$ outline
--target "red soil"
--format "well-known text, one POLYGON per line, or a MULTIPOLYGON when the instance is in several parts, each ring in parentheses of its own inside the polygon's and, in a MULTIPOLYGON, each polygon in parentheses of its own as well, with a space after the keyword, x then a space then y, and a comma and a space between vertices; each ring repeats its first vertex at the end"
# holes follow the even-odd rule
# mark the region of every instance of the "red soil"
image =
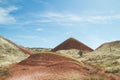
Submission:
POLYGON ((32 55, 31 54, 33 53, 31 51, 21 46, 18 46, 19 49, 26 54, 32 55))
POLYGON ((62 56, 52 53, 44 53, 40 54, 36 54, 31 56, 25 60, 24 60, 18 64, 23 65, 29 65, 33 66, 36 65, 34 66, 44 65, 44 66, 56 64, 61 63, 70 62, 75 63, 79 63, 77 61, 67 57, 62 56))
MULTIPOLYGON (((79 62, 77 61, 63 56, 57 55, 53 53, 42 53, 40 54, 36 54, 32 55, 25 60, 24 60, 18 64, 14 65, 13 65, 10 67, 8 69, 9 74, 5 77, 4 78, 0 76, 1 79, 0 80, 86 80, 90 79, 91 75, 92 77, 95 76, 104 77, 105 79, 103 80, 120 80, 120 77, 115 75, 104 73, 105 72, 101 69, 98 69, 98 68, 89 64, 85 64, 85 65, 81 62, 79 62), (93 68, 89 70, 85 68, 87 66, 91 66, 93 68)), ((95 80, 99 80, 101 79, 96 79, 92 78, 95 80)))
POLYGON ((64 50, 73 49, 81 49, 85 52, 90 52, 94 50, 92 49, 86 45, 79 41, 73 38, 70 38, 68 39, 53 49, 52 51, 64 50))
POLYGON ((83 69, 82 63, 80 63, 75 60, 65 57, 51 53, 43 53, 41 54, 36 54, 32 55, 27 59, 23 61, 16 65, 12 66, 10 66, 12 67, 8 69, 11 70, 8 72, 11 72, 9 77, 6 78, 6 80, 81 80, 85 79, 85 77, 87 74, 87 70, 83 69))

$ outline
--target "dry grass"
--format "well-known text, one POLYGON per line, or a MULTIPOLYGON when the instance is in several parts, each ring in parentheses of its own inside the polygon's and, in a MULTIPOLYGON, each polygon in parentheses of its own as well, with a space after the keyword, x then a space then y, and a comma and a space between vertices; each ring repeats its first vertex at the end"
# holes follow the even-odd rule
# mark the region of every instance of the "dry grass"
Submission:
POLYGON ((104 44, 94 51, 88 54, 84 54, 82 59, 81 57, 79 60, 85 62, 90 63, 97 66, 98 67, 105 69, 105 73, 106 72, 112 73, 120 75, 120 42, 118 41, 116 42, 106 43, 104 44))
POLYGON ((5 39, 1 37, 0 38, 0 56, 4 56, 2 57, 0 57, 0 67, 4 66, 8 66, 10 64, 14 63, 19 62, 24 59, 28 57, 30 55, 26 54, 19 49, 16 45, 5 39))

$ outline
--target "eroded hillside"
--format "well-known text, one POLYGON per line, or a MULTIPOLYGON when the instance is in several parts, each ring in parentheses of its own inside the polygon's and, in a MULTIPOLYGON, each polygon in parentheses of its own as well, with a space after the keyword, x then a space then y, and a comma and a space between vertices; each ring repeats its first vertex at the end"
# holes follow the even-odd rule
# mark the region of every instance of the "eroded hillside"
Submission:
MULTIPOLYGON (((0 76, 2 80, 111 80, 111 77, 105 74, 99 69, 96 68, 88 65, 85 65, 84 63, 76 61, 76 60, 69 58, 64 56, 58 55, 55 53, 44 53, 40 54, 36 54, 32 55, 26 59, 19 63, 15 65, 10 66, 12 67, 7 68, 7 72, 6 73, 8 74, 3 74, 3 76, 0 76)), ((117 78, 119 79, 115 79, 118 80, 120 79, 120 78, 117 78)), ((5 71, 5 70, 6 69, 2 70, 5 71)))
POLYGON ((29 56, 29 55, 24 52, 26 51, 22 48, 19 48, 17 45, 6 39, 2 37, 0 37, 0 67, 5 66, 6 66, 13 63, 20 62, 22 60, 23 60, 29 56))

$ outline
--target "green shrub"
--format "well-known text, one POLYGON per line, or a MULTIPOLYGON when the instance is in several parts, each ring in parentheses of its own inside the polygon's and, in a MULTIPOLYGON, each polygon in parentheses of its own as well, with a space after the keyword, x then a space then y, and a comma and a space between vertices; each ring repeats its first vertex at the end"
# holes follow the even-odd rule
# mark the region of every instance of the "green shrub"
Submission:
POLYGON ((88 71, 92 69, 93 68, 89 66, 85 66, 84 69, 88 70, 88 71))
POLYGON ((82 56, 83 54, 83 52, 81 48, 78 53, 79 56, 82 56))
POLYGON ((120 70, 119 68, 108 68, 104 71, 107 73, 118 73, 120 70))
POLYGON ((1 68, 0 72, 0 76, 5 76, 9 74, 9 71, 7 70, 2 70, 1 68))

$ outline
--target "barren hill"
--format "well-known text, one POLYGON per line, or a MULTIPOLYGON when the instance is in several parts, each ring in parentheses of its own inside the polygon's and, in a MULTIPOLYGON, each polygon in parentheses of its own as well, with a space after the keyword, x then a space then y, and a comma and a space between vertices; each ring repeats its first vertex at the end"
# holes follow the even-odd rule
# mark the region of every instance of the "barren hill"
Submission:
POLYGON ((52 50, 49 48, 28 48, 27 46, 27 50, 28 49, 34 54, 45 52, 50 52, 52 50))
POLYGON ((63 56, 57 55, 53 53, 44 53, 40 54, 34 54, 29 57, 18 64, 14 66, 13 66, 9 69, 12 73, 10 74, 11 76, 6 77, 6 80, 82 80, 84 78, 85 74, 86 74, 86 70, 82 69, 82 63, 81 63, 77 61, 63 56), (84 71, 85 73, 83 73, 84 71))
POLYGON ((24 48, 23 48, 19 46, 18 46, 14 43, 9 40, 6 39, 0 36, 0 66, 6 66, 12 63, 20 62, 22 60, 28 57, 30 53, 29 51, 24 48))
POLYGON ((85 52, 90 52, 94 50, 92 49, 86 45, 79 41, 73 38, 70 38, 66 40, 62 43, 53 49, 52 51, 64 50, 73 49, 79 49, 80 51, 80 49, 85 52))
POLYGON ((68 62, 72 62, 76 61, 76 62, 78 61, 65 57, 55 54, 54 54, 50 52, 47 53, 45 53, 33 55, 19 63, 19 64, 24 65, 32 65, 30 66, 34 65, 32 66, 37 65, 37 66, 41 65, 49 65, 50 63, 50 65, 58 63, 66 62, 70 61, 68 62), (43 64, 43 63, 44 63, 45 64, 43 64))

